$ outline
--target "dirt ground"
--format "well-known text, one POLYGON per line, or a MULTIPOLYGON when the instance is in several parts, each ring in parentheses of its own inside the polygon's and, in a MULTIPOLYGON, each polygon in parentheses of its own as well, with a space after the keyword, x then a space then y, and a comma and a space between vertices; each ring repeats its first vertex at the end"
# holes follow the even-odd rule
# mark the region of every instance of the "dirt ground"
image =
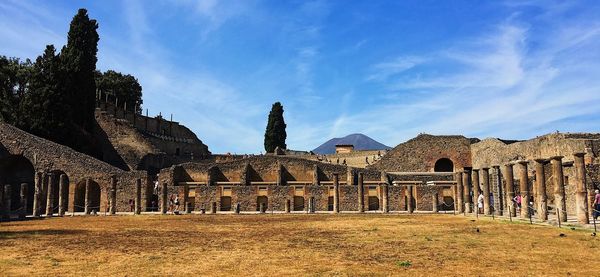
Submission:
POLYGON ((71 217, 0 223, 0 275, 113 275, 124 276, 157 275, 297 275, 411 275, 462 276, 501 275, 505 276, 548 275, 598 276, 600 268, 600 238, 591 236, 591 231, 516 223, 487 219, 476 220, 464 216, 442 215, 323 214, 309 215, 205 215, 163 216, 157 215, 98 217, 71 217))

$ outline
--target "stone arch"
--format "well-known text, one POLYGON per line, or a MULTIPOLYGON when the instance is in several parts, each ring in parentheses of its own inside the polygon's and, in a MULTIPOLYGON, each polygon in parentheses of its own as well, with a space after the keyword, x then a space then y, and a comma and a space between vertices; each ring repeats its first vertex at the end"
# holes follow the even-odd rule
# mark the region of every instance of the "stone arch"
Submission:
POLYGON ((15 211, 19 209, 21 204, 20 202, 21 198, 20 196, 21 184, 27 183, 27 213, 31 215, 33 207, 34 181, 35 170, 33 165, 29 159, 21 155, 12 155, 9 154, 1 156, 0 161, 0 185, 1 183, 0 189, 4 190, 4 185, 9 185, 11 191, 10 196, 3 196, 6 198, 10 198, 11 203, 10 210, 15 211))
POLYGON ((447 158, 439 158, 435 163, 434 168, 434 172, 453 172, 454 170, 454 165, 453 161, 447 158))
MULTIPOLYGON (((74 197, 73 204, 74 202, 73 211, 76 212, 84 212, 85 208, 86 188, 86 180, 82 180, 76 184, 74 192, 74 197)), ((88 195, 89 193, 90 204, 89 202, 90 211, 93 210, 100 211, 101 201, 101 189, 99 184, 94 181, 90 181, 90 185, 88 195)))

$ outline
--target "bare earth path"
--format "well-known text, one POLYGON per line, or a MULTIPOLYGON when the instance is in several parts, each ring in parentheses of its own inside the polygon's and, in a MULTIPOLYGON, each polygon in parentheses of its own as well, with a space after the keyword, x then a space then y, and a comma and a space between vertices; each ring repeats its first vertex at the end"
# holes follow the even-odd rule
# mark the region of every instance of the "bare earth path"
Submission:
POLYGON ((195 274, 204 275, 370 275, 434 275, 438 276, 493 275, 598 276, 600 268, 600 238, 591 236, 589 230, 574 230, 482 219, 476 222, 462 216, 442 215, 383 215, 379 214, 353 215, 318 215, 248 215, 134 216, 57 218, 0 224, 0 275, 139 275, 195 274))

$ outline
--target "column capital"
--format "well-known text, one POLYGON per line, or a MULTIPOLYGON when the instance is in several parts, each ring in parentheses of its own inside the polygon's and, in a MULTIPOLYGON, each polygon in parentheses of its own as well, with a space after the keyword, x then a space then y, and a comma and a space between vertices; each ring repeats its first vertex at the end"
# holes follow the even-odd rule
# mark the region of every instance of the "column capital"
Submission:
POLYGON ((519 160, 515 161, 515 164, 528 165, 529 161, 527 160, 519 160))
POLYGON ((508 162, 504 164, 504 166, 512 168, 514 164, 512 163, 514 162, 508 162))
POLYGON ((495 169, 499 169, 500 167, 500 165, 492 165, 491 167, 495 169))
POLYGON ((477 171, 475 172, 479 171, 479 169, 473 168, 472 171, 477 171))
POLYGON ((565 156, 556 155, 558 156, 554 156, 550 157, 550 160, 560 160, 558 161, 563 160, 561 159, 565 156))
POLYGON ((487 166, 486 166, 484 167, 482 167, 481 170, 487 171, 491 168, 487 166))
POLYGON ((574 156, 579 157, 583 157, 587 154, 583 152, 577 152, 573 154, 574 156))
POLYGON ((548 161, 548 159, 541 158, 538 158, 534 159, 535 162, 541 164, 546 164, 548 161))

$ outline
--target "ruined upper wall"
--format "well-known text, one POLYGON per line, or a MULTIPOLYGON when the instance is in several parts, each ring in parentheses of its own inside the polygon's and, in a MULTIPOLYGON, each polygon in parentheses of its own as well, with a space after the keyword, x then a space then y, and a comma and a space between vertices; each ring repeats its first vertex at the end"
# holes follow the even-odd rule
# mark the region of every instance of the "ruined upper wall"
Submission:
POLYGON ((564 156, 564 160, 571 161, 574 159, 573 154, 579 152, 585 152, 587 164, 592 163, 598 154, 600 143, 600 135, 588 134, 576 134, 554 133, 527 140, 507 144, 500 140, 493 138, 489 138, 477 143, 471 145, 471 157, 474 168, 478 168, 495 165, 501 165, 509 161, 522 160, 529 160, 539 158, 548 158, 554 156, 564 156))
POLYGON ((138 115, 134 117, 133 113, 123 114, 122 110, 115 118, 114 112, 96 109, 96 120, 99 126, 97 134, 102 144, 103 159, 108 162, 123 169, 136 170, 147 170, 155 172, 165 167, 195 159, 200 159, 209 155, 208 147, 201 142, 189 129, 175 122, 162 120, 161 118, 151 118, 138 115))
POLYGON ((419 136, 398 145, 388 152, 379 162, 367 167, 371 169, 383 170, 391 172, 433 172, 436 161, 442 158, 448 158, 453 162, 455 170, 471 166, 470 139, 463 136, 438 136, 426 134, 420 134, 419 136))

